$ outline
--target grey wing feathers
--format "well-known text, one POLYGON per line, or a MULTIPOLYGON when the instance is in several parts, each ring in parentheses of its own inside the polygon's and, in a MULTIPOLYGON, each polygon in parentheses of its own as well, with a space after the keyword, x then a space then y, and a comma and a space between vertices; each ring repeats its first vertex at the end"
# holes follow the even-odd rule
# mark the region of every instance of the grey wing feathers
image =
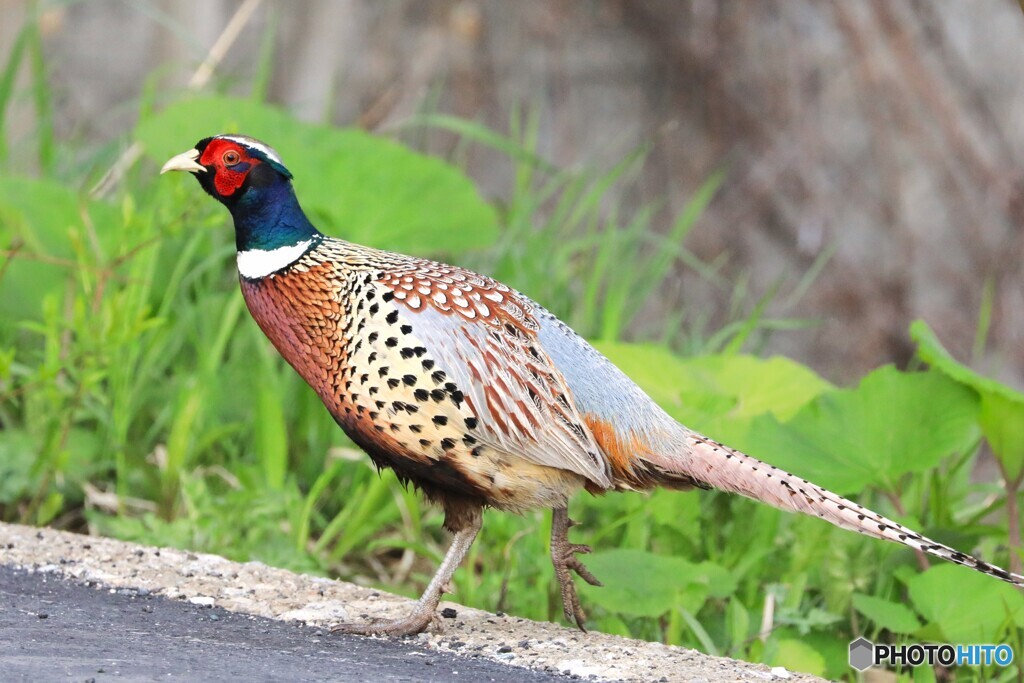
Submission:
POLYGON ((505 333, 427 308, 417 314, 417 333, 429 344, 438 364, 464 392, 480 417, 479 436, 488 445, 523 457, 538 464, 576 472, 602 488, 612 486, 608 466, 592 437, 583 426, 559 372, 540 349, 535 356, 505 333))

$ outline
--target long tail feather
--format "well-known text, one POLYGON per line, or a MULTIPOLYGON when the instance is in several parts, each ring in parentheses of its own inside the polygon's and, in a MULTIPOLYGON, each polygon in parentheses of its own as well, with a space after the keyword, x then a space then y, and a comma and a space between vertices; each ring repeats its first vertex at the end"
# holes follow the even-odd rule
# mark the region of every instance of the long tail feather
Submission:
POLYGON ((672 472, 684 473, 715 488, 739 494, 771 505, 781 509, 819 517, 841 528, 905 545, 950 562, 968 567, 1024 588, 1024 577, 988 563, 940 543, 841 496, 796 476, 695 433, 689 432, 687 437, 688 457, 679 459, 658 459, 656 466, 672 472))

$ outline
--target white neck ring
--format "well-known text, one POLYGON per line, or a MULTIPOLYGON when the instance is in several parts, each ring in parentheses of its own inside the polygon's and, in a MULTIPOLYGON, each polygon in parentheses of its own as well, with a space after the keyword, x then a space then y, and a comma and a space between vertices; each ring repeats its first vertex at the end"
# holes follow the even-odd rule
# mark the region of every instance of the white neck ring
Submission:
POLYGON ((268 250, 252 249, 237 252, 237 265, 239 273, 245 278, 256 279, 268 276, 289 266, 298 260, 305 253, 313 240, 306 240, 295 244, 268 250))

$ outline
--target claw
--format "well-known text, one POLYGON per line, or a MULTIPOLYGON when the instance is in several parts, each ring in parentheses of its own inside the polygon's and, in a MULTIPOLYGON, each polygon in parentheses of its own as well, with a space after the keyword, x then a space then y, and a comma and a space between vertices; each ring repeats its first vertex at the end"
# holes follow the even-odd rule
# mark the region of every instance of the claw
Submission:
POLYGON ((564 614, 567 620, 576 624, 582 631, 586 632, 585 623, 586 615, 581 605, 570 571, 572 570, 590 585, 599 586, 603 585, 587 568, 576 555, 589 553, 593 550, 588 545, 569 543, 567 534, 570 527, 578 524, 569 518, 565 508, 553 510, 551 553, 556 577, 559 582, 564 614))
POLYGON ((567 567, 573 569, 577 574, 579 576, 590 585, 598 587, 602 587, 603 583, 595 577, 583 563, 576 557, 566 558, 566 563, 567 567))
POLYGON ((433 610, 423 610, 417 609, 407 618, 392 621, 382 620, 377 620, 364 623, 344 623, 335 625, 330 628, 332 633, 340 633, 369 636, 373 635, 398 637, 418 634, 426 630, 431 624, 437 620, 433 610))

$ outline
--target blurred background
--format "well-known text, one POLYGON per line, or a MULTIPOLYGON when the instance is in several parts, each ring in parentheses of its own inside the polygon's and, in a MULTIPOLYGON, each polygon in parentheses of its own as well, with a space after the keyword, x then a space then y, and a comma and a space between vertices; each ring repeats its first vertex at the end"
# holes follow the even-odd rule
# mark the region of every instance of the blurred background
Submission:
MULTIPOLYGON (((767 314, 814 324, 770 337, 764 350, 794 356, 835 381, 848 381, 883 363, 905 364, 912 353, 906 325, 918 316, 927 320, 956 356, 1017 387, 1024 386, 1024 247, 1022 190, 1024 17, 1013 0, 749 3, 741 0, 554 0, 312 1, 281 2, 259 2, 215 74, 225 91, 249 89, 272 40, 273 67, 264 85, 266 98, 305 119, 388 132, 425 108, 508 130, 510 111, 525 105, 538 115, 538 154, 558 167, 608 167, 645 144, 650 155, 621 199, 627 207, 664 202, 651 227, 664 232, 691 194, 717 169, 726 173, 720 188, 688 239, 687 247, 731 283, 738 281, 756 298, 772 290, 767 314), (800 287, 807 273, 817 276, 813 287, 800 287)), ((231 0, 138 2, 96 1, 43 4, 41 27, 57 144, 118 145, 137 117, 144 91, 179 92, 241 4, 231 0)), ((684 306, 702 309, 711 328, 727 320, 736 292, 681 267, 646 307, 643 319, 657 320, 684 306)), ((501 201, 515 169, 502 154, 476 147, 461 163, 487 197, 501 201)), ((13 154, 39 123, 27 97, 8 108, 6 132, 13 154)), ((33 3, 0 0, 0 54, 6 54, 33 3)), ((421 139, 422 148, 444 156, 454 143, 452 134, 434 130, 421 139)))

